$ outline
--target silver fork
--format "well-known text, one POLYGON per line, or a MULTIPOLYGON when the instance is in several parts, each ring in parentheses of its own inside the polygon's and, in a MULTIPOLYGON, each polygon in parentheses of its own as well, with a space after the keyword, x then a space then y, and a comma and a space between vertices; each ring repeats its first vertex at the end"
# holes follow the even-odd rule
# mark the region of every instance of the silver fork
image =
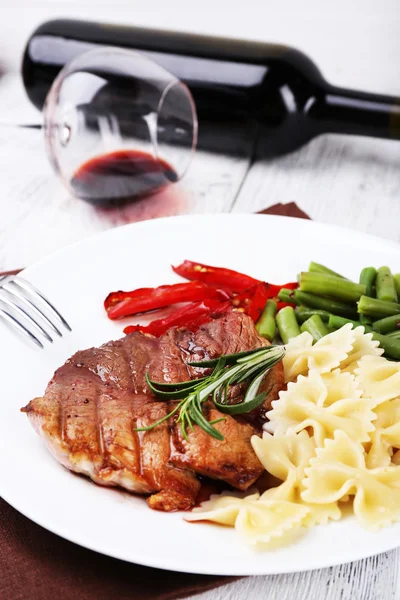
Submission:
POLYGON ((49 342, 53 342, 53 338, 50 334, 62 337, 64 329, 71 332, 71 328, 65 319, 49 300, 36 288, 31 284, 20 276, 8 275, 0 276, 0 304, 6 305, 11 311, 5 309, 0 306, 0 317, 16 328, 21 333, 27 337, 41 348, 44 348, 41 335, 49 342))

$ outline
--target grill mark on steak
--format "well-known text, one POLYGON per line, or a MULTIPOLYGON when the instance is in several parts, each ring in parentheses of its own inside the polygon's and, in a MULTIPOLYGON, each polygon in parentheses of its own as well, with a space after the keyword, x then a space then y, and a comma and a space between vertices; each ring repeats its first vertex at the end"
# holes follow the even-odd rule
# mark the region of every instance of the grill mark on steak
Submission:
MULTIPOLYGON (((214 439, 196 426, 185 441, 175 416, 151 431, 135 432, 135 428, 150 425, 167 414, 177 403, 157 401, 148 388, 145 378, 146 371, 152 380, 163 382, 178 382, 205 375, 210 370, 189 366, 189 362, 215 358, 221 355, 264 346, 268 343, 259 336, 250 318, 238 312, 230 312, 203 326, 195 333, 185 329, 172 329, 159 339, 136 332, 120 340, 77 353, 56 371, 43 397, 32 400, 25 409, 34 427, 44 439, 57 460, 70 469, 87 475, 98 484, 120 486, 137 493, 152 494, 147 501, 152 508, 163 510, 189 509, 195 502, 200 485, 196 474, 222 480, 239 489, 246 490, 264 471, 251 447, 251 436, 258 433, 266 409, 283 386, 283 371, 281 363, 270 371, 263 382, 269 395, 260 410, 237 417, 220 414, 210 402, 203 407, 210 420, 223 416, 225 420, 216 425, 226 439, 222 442, 214 439)), ((231 401, 240 401, 246 387, 242 385, 231 389, 231 401)))
POLYGON ((103 463, 104 465, 105 453, 105 447, 103 429, 100 414, 99 404, 100 400, 100 392, 96 385, 96 393, 94 399, 95 411, 95 420, 97 437, 97 441, 100 452, 103 459, 103 463))
POLYGON ((64 393, 60 393, 60 412, 59 410, 60 418, 59 422, 60 424, 61 439, 64 443, 65 441, 65 428, 66 424, 65 413, 65 404, 64 393))
MULTIPOLYGON (((135 456, 135 470, 143 477, 142 460, 140 446, 139 432, 135 431, 137 427, 137 420, 134 407, 134 400, 131 396, 129 400, 130 427, 127 436, 131 444, 132 451, 135 456), (128 437, 130 432, 131 438, 128 437)), ((126 362, 129 366, 130 375, 129 379, 130 383, 129 387, 129 391, 137 394, 137 390, 135 384, 133 376, 133 368, 134 366, 132 358, 132 352, 128 352, 128 344, 121 344, 122 351, 126 362)))

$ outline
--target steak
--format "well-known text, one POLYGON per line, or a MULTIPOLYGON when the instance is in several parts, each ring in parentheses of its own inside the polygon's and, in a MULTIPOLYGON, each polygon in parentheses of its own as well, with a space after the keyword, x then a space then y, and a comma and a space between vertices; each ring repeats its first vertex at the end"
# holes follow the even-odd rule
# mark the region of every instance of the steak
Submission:
MULTIPOLYGON (((151 508, 168 511, 187 509, 194 505, 200 486, 198 475, 219 479, 240 490, 245 490, 256 481, 264 469, 252 449, 250 441, 253 434, 260 434, 265 412, 284 385, 282 363, 278 364, 266 374, 263 384, 268 396, 263 405, 250 413, 235 417, 221 414, 210 402, 204 406, 206 417, 211 420, 224 416, 225 420, 215 425, 224 437, 223 441, 216 440, 196 425, 186 441, 173 417, 146 433, 134 429, 145 427, 167 415, 176 404, 157 400, 147 386, 145 376, 147 372, 154 381, 170 383, 179 382, 204 375, 205 369, 192 367, 187 363, 265 346, 268 342, 259 336, 250 318, 239 312, 230 312, 204 325, 195 334, 187 329, 173 328, 159 338, 136 332, 97 348, 79 351, 56 371, 43 396, 32 400, 22 411, 26 412, 32 424, 57 460, 70 470, 86 475, 98 484, 121 487, 133 492, 149 495, 147 502, 151 508)), ((231 402, 242 401, 244 390, 242 385, 233 390, 231 402)))

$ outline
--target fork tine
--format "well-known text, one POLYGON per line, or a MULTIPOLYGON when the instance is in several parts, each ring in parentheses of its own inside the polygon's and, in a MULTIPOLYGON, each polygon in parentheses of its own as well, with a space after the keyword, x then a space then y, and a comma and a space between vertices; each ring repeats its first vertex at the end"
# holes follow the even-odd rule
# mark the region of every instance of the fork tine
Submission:
POLYGON ((43 349, 44 347, 40 340, 32 333, 22 324, 14 317, 6 311, 0 308, 0 317, 1 317, 15 327, 22 333, 30 339, 36 344, 43 349))
POLYGON ((14 283, 14 281, 7 282, 3 287, 7 291, 23 302, 27 303, 35 313, 37 315, 43 319, 53 330, 56 333, 62 338, 62 334, 59 330, 46 315, 35 306, 32 301, 27 298, 27 297, 20 293, 18 286, 14 286, 18 289, 11 288, 10 290, 10 285, 14 283))
POLYGON ((71 327, 60 313, 48 299, 35 287, 30 283, 18 276, 18 280, 12 280, 11 284, 12 283, 16 286, 21 288, 37 297, 43 304, 50 308, 59 321, 70 331, 72 331, 71 327))
POLYGON ((53 342, 53 340, 46 330, 28 313, 21 307, 16 304, 8 298, 6 294, 14 295, 7 290, 3 287, 4 288, 0 288, 0 301, 7 305, 24 318, 28 320, 34 328, 39 331, 46 337, 48 341, 53 342))

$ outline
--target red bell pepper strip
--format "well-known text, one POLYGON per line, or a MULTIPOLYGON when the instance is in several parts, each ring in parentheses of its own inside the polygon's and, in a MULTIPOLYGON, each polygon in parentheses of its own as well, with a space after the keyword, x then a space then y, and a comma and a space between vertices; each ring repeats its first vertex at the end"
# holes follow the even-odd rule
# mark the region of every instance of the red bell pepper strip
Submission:
POLYGON ((117 319, 143 312, 150 311, 178 303, 189 302, 195 302, 210 299, 225 301, 230 297, 228 293, 199 281, 191 281, 177 284, 161 286, 156 288, 142 288, 131 293, 127 292, 116 292, 109 295, 105 301, 105 305, 109 319, 117 319), (121 294, 126 296, 115 304, 113 294, 116 294, 116 297, 121 298, 121 294), (144 290, 146 292, 138 294, 144 290))
POLYGON ((150 334, 159 337, 172 327, 186 327, 194 331, 202 324, 208 321, 213 317, 223 313, 232 308, 230 302, 222 302, 212 299, 208 299, 203 301, 189 304, 175 311, 163 319, 158 319, 153 321, 147 325, 133 325, 127 326, 123 332, 127 334, 135 332, 140 332, 150 334))
POLYGON ((286 283, 282 286, 276 286, 280 289, 279 290, 283 288, 288 289, 289 289, 293 290, 298 288, 299 287, 299 283, 297 282, 288 282, 290 283, 286 283))
POLYGON ((179 275, 187 279, 201 281, 210 285, 214 285, 220 287, 239 293, 258 284, 259 280, 253 278, 247 275, 225 268, 215 267, 186 260, 176 267, 172 266, 173 271, 179 275))
POLYGON ((250 304, 247 310, 247 314, 251 317, 254 323, 259 319, 268 299, 274 297, 278 293, 271 289, 269 289, 275 287, 261 281, 256 287, 255 291, 250 304))
POLYGON ((296 305, 294 303, 290 303, 279 301, 277 303, 277 312, 278 312, 283 308, 287 307, 288 306, 294 308, 296 305))
POLYGON ((121 291, 111 292, 106 298, 104 302, 104 306, 106 310, 126 299, 133 298, 148 296, 155 288, 138 288, 138 289, 128 292, 121 291))
MULTIPOLYGON (((257 322, 265 306, 268 299, 276 298, 282 286, 272 284, 265 282, 261 282, 240 296, 241 302, 240 306, 244 307, 246 313, 251 317, 254 322, 257 322)), ((295 289, 299 285, 294 282, 292 283, 286 284, 289 289, 295 289)), ((235 296, 231 303, 237 302, 239 296, 235 296)))
POLYGON ((258 286, 258 284, 240 293, 234 295, 231 301, 231 305, 236 309, 241 311, 247 313, 250 305, 251 305, 255 292, 258 286))

